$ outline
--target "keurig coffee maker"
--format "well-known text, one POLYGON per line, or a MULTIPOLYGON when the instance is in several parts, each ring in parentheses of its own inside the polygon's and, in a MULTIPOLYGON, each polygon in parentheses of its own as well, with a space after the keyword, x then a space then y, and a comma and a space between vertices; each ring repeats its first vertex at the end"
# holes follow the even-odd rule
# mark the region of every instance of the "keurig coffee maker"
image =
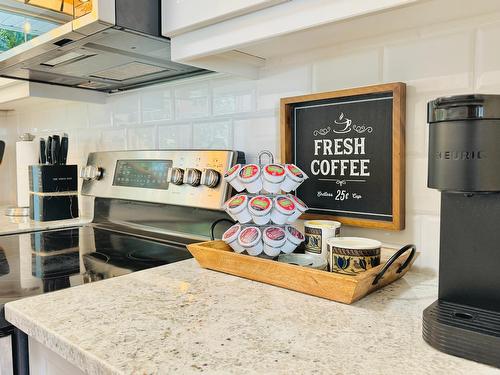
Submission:
POLYGON ((428 104, 429 141, 428 186, 441 191, 439 290, 439 299, 423 311, 423 336, 425 341, 435 348, 446 353, 495 366, 500 368, 500 95, 463 95, 436 99, 428 104))

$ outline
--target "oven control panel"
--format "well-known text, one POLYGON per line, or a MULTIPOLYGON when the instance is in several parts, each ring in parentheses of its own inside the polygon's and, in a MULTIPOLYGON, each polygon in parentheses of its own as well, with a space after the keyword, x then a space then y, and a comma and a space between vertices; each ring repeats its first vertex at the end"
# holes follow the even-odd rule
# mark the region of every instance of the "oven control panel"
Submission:
POLYGON ((98 197, 132 200, 221 210, 230 193, 230 187, 222 178, 224 172, 232 166, 242 154, 235 151, 217 150, 150 150, 146 151, 124 151, 98 152, 89 154, 87 165, 81 169, 80 176, 83 180, 82 194, 98 197))

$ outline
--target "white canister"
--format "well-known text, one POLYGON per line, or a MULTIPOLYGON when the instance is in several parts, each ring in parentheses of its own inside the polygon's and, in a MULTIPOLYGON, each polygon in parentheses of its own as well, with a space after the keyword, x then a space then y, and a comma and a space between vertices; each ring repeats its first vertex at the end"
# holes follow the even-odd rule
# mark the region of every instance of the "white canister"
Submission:
POLYGON ((283 246, 285 245, 286 241, 286 237, 285 230, 279 227, 275 226, 271 226, 264 229, 263 234, 263 240, 264 246, 263 250, 266 255, 273 257, 279 255, 283 246))
POLYGON ((293 215, 296 209, 294 204, 291 199, 290 199, 284 195, 281 195, 274 198, 273 207, 271 211, 271 219, 273 223, 280 225, 287 223, 289 217, 293 215))
POLYGON ((328 258, 327 241, 330 238, 337 237, 340 235, 341 223, 336 221, 324 220, 311 220, 304 223, 305 231, 305 253, 316 254, 316 255, 321 254, 326 259, 328 258))
POLYGON ((294 195, 292 194, 287 194, 287 196, 294 204, 296 209, 294 213, 288 218, 288 223, 292 223, 296 221, 308 208, 308 206, 300 199, 294 195))
POLYGON ((232 248, 235 252, 240 253, 244 251, 245 250, 238 242, 238 237, 241 231, 241 225, 239 224, 235 224, 226 231, 224 233, 222 237, 222 240, 232 248))
POLYGON ((241 164, 236 164, 232 167, 225 173, 224 178, 237 192, 242 192, 245 188, 243 184, 240 180, 238 176, 241 169, 241 164))
POLYGON ((239 175, 239 179, 249 193, 257 193, 261 190, 263 185, 261 177, 261 169, 258 165, 254 164, 247 164, 241 168, 239 175))
POLYGON ((291 191, 296 190, 301 183, 309 177, 299 168, 294 164, 285 164, 285 179, 281 185, 281 189, 286 192, 290 192, 291 191))
MULTIPOLYGON (((29 181, 30 179, 29 166, 39 164, 39 157, 40 149, 39 142, 35 142, 33 135, 26 133, 21 136, 21 138, 15 145, 16 155, 17 190, 17 207, 30 207, 30 185, 29 181)), ((16 186, 12 187, 16 189, 16 186)))
POLYGON ((278 193, 281 189, 281 185, 285 178, 285 169, 281 165, 275 164, 269 164, 264 167, 262 172, 263 186, 264 190, 270 193, 278 193))
POLYGON ((226 205, 226 209, 231 216, 237 221, 241 223, 249 223, 252 219, 248 209, 248 198, 245 194, 240 194, 233 197, 228 201, 226 205))
POLYGON ((249 211, 255 224, 262 225, 268 224, 271 218, 272 200, 264 195, 259 195, 250 199, 248 206, 249 211))
POLYGON ((304 240, 304 236, 302 233, 292 226, 285 226, 286 241, 284 245, 281 250, 283 253, 288 254, 292 253, 304 240))
POLYGON ((249 255, 256 256, 262 253, 263 249, 262 234, 260 230, 256 227, 252 226, 243 229, 240 233, 238 237, 238 241, 240 245, 244 248, 249 255))

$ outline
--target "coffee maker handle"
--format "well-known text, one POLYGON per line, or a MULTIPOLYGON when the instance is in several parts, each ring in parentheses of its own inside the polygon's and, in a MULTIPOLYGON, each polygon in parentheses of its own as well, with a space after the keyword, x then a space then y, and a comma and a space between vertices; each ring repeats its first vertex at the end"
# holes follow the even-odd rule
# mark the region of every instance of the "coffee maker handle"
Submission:
POLYGON ((400 273, 407 267, 408 267, 416 253, 416 246, 412 244, 408 244, 400 249, 386 262, 381 270, 375 277, 371 285, 376 285, 397 258, 398 258, 404 253, 411 249, 411 253, 406 260, 396 271, 396 273, 400 273))

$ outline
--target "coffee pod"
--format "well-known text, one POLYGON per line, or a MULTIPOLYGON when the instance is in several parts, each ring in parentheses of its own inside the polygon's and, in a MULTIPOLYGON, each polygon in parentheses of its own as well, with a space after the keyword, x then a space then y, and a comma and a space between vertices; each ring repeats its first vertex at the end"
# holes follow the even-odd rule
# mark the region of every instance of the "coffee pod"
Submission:
POLYGON ((238 237, 238 241, 239 245, 243 247, 249 255, 256 256, 262 253, 263 249, 262 234, 260 230, 256 227, 252 226, 246 228, 241 231, 238 237))
POLYGON ((231 198, 226 204, 226 208, 229 214, 237 221, 241 223, 249 223, 252 219, 248 209, 248 197, 242 193, 231 198))
POLYGON ((280 195, 274 198, 273 207, 271 211, 271 219, 273 223, 280 225, 287 223, 289 217, 294 214, 295 210, 295 206, 293 202, 289 198, 284 195, 280 195))
POLYGON ((281 185, 285 178, 285 169, 281 165, 275 164, 267 164, 263 169, 262 175, 263 179, 263 189, 270 193, 278 193, 281 189, 281 185))
POLYGON ((258 165, 254 164, 249 164, 242 167, 239 174, 239 179, 249 193, 258 193, 262 188, 261 169, 258 165))
POLYGON ((279 227, 273 226, 264 229, 263 234, 263 240, 264 246, 263 250, 266 255, 273 257, 279 255, 283 246, 284 246, 286 241, 286 237, 285 230, 279 227))
POLYGON ((327 243, 329 256, 328 262, 330 267, 330 271, 340 273, 354 275, 358 273, 363 272, 380 264, 381 252, 381 243, 376 240, 366 238, 354 237, 339 237, 327 239, 327 243))
POLYGON ((326 220, 311 220, 304 223, 305 233, 305 252, 308 253, 317 255, 321 254, 324 258, 326 260, 328 256, 327 239, 340 236, 341 223, 336 221, 326 220))
POLYGON ((297 189, 300 184, 308 177, 303 171, 294 164, 285 164, 285 179, 281 185, 281 189, 286 192, 289 192, 297 189))
POLYGON ((296 210, 288 219, 288 223, 292 223, 298 219, 308 208, 308 206, 300 199, 294 195, 292 194, 287 194, 286 196, 294 203, 296 210))
POLYGON ((223 234, 222 239, 225 243, 229 245, 235 252, 240 253, 244 251, 245 250, 238 242, 238 237, 241 231, 241 226, 240 224, 236 224, 231 227, 223 234))
POLYGON ((239 173, 241 169, 241 164, 236 164, 232 167, 225 173, 224 178, 237 192, 242 192, 245 188, 243 184, 240 180, 239 177, 239 173))
POLYGON ((248 207, 250 213, 255 224, 262 225, 269 223, 271 216, 272 203, 271 199, 263 195, 259 195, 250 199, 248 207))
POLYGON ((304 237, 302 233, 292 226, 285 226, 286 241, 284 245, 281 250, 283 253, 287 254, 291 253, 304 241, 304 237))

